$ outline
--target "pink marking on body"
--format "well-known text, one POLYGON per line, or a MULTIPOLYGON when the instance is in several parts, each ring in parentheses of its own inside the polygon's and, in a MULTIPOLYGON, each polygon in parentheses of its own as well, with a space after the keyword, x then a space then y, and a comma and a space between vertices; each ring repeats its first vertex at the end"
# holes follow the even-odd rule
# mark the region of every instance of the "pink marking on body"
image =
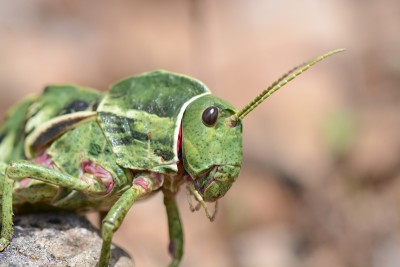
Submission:
POLYGON ((54 168, 55 166, 54 162, 51 158, 49 154, 45 151, 42 154, 32 160, 34 162, 39 164, 50 168, 54 168))
POLYGON ((148 182, 147 182, 145 177, 141 176, 138 177, 134 179, 133 184, 137 185, 141 187, 146 191, 144 192, 149 192, 152 190, 149 187, 149 186, 148 182))
POLYGON ((29 183, 33 180, 30 178, 26 178, 22 179, 19 183, 19 184, 21 187, 25 187, 29 185, 29 183))
MULTIPOLYGON (((46 167, 53 169, 56 167, 54 162, 51 158, 47 151, 44 151, 44 152, 35 158, 34 157, 31 161, 46 167)), ((19 181, 19 187, 28 187, 32 181, 34 179, 27 177, 19 181)))
MULTIPOLYGON (((112 189, 114 185, 114 181, 112 176, 111 173, 106 170, 98 165, 89 160, 84 160, 81 164, 81 168, 84 173, 86 173, 91 174, 97 178, 99 178, 106 189, 106 193, 109 193, 112 189)), ((87 178, 83 176, 82 175, 81 180, 87 179, 87 178)))
POLYGON ((86 160, 81 163, 82 170, 86 173, 89 173, 94 175, 97 177, 112 179, 112 175, 106 170, 98 165, 89 160, 86 160))

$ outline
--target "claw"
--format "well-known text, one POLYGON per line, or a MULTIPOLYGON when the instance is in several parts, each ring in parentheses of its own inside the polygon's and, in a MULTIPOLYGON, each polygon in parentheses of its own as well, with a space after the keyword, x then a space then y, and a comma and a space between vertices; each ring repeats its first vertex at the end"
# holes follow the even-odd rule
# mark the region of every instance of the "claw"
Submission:
POLYGON ((5 238, 0 238, 0 252, 5 250, 8 245, 9 245, 10 241, 5 238))

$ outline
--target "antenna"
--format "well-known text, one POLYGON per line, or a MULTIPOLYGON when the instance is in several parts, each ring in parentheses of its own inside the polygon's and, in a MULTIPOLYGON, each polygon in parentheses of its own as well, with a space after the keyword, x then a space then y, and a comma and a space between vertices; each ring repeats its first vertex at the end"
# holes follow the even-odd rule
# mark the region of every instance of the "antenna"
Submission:
POLYGON ((311 60, 305 63, 299 65, 293 68, 273 83, 253 100, 242 109, 235 114, 231 116, 227 119, 227 124, 232 127, 236 125, 237 121, 242 119, 260 104, 267 98, 282 87, 320 61, 330 56, 343 51, 346 49, 336 49, 330 51, 311 60))

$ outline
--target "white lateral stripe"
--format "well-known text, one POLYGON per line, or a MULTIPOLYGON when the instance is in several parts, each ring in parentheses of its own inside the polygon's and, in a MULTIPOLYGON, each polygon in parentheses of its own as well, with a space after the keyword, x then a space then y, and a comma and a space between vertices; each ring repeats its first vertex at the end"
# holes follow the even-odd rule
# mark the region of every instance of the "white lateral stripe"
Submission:
POLYGON ((178 140, 179 132, 181 125, 181 121, 184 113, 188 105, 195 101, 196 100, 206 95, 210 95, 212 93, 208 91, 208 92, 203 93, 192 98, 185 103, 183 104, 177 117, 175 130, 174 131, 174 144, 173 148, 174 154, 174 161, 177 162, 179 161, 176 149, 178 140))

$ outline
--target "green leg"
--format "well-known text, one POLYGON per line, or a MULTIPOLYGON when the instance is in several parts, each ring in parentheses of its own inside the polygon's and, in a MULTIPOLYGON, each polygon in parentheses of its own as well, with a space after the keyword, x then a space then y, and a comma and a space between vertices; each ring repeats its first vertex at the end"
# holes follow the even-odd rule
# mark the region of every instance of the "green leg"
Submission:
POLYGON ((5 178, 5 172, 7 165, 6 163, 2 162, 0 162, 0 222, 1 224, 2 204, 1 205, 2 201, 3 189, 5 178))
POLYGON ((181 222, 178 209, 176 203, 175 199, 175 195, 169 192, 164 191, 164 203, 166 208, 168 220, 169 234, 170 240, 169 251, 173 259, 169 266, 170 267, 177 267, 182 259, 183 253, 184 240, 181 222))
POLYGON ((100 194, 104 192, 104 186, 99 183, 96 179, 88 179, 85 181, 70 175, 44 166, 39 164, 28 161, 22 160, 14 161, 7 167, 6 171, 6 175, 10 178, 23 178, 27 177, 42 181, 46 183, 53 184, 59 186, 65 187, 69 189, 93 194, 100 193, 100 194))
POLYGON ((122 223, 122 222, 128 211, 135 201, 143 192, 142 188, 134 185, 123 193, 119 199, 114 204, 103 221, 102 226, 102 234, 103 240, 99 262, 99 267, 104 267, 108 266, 111 252, 110 251, 111 243, 114 232, 116 232, 122 223))
POLYGON ((104 219, 102 225, 102 232, 103 240, 100 258, 99 263, 99 267, 104 267, 108 266, 110 257, 110 250, 112 238, 113 234, 117 231, 121 224, 128 211, 135 201, 140 197, 149 194, 154 191, 160 188, 161 185, 159 180, 150 173, 140 173, 135 176, 132 183, 132 187, 125 191, 118 200, 114 204, 104 219))
MULTIPOLYGON (((82 192, 95 194, 104 192, 104 186, 94 179, 87 179, 87 181, 83 181, 77 178, 29 161, 20 160, 12 162, 5 170, 5 176, 1 176, 0 185, 2 198, 1 209, 2 227, 0 235, 0 251, 5 250, 11 239, 13 230, 12 225, 12 207, 13 179, 18 178, 23 178, 27 177, 39 180, 47 183, 65 187, 74 190, 82 191, 82 192)), ((0 170, 4 166, 0 164, 0 170)))
POLYGON ((12 207, 12 199, 13 181, 5 176, 2 179, 2 201, 1 205, 2 205, 1 209, 2 213, 1 215, 2 219, 2 227, 0 235, 0 251, 3 251, 8 245, 11 239, 13 233, 13 229, 12 214, 13 216, 12 207))

